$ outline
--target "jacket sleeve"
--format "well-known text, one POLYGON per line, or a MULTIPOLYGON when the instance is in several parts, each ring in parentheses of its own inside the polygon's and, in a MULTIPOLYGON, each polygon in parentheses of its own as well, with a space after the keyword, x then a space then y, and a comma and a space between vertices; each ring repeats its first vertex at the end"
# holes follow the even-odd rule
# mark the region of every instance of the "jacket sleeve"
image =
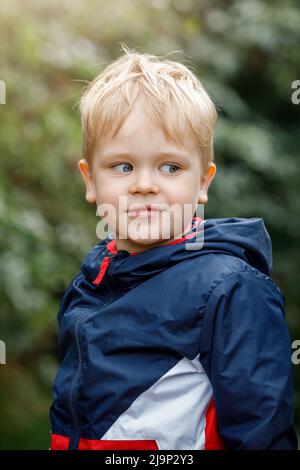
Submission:
POLYGON ((285 299, 278 287, 270 278, 256 270, 246 270, 230 274, 212 290, 205 308, 200 349, 200 359, 212 385, 216 409, 218 430, 228 448, 237 450, 248 449, 297 449, 297 441, 294 425, 293 386, 290 337, 285 319, 285 299))

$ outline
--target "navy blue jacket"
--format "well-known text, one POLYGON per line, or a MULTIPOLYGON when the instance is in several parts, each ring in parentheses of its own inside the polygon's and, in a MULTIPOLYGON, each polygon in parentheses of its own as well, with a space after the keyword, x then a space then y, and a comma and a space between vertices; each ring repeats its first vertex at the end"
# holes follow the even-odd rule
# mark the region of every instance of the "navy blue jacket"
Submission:
POLYGON ((270 237, 261 218, 224 218, 203 220, 194 217, 189 231, 181 239, 137 253, 117 250, 115 240, 110 236, 93 247, 86 256, 79 271, 71 281, 62 298, 58 315, 60 363, 53 387, 53 400, 50 410, 51 434, 51 449, 273 449, 297 449, 297 441, 293 423, 293 388, 290 338, 285 318, 285 298, 270 276, 272 265, 272 249, 270 237))

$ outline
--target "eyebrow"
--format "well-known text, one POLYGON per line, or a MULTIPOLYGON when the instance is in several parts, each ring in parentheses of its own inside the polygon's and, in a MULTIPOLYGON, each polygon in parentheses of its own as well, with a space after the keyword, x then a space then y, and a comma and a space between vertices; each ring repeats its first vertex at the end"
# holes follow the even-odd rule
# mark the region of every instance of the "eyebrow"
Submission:
MULTIPOLYGON (((120 152, 113 152, 102 155, 102 160, 107 160, 111 158, 119 157, 124 158, 132 157, 136 157, 138 156, 134 153, 120 152)), ((184 158, 188 158, 188 154, 182 152, 178 152, 171 150, 173 151, 168 151, 160 152, 155 156, 158 157, 173 157, 184 158)))

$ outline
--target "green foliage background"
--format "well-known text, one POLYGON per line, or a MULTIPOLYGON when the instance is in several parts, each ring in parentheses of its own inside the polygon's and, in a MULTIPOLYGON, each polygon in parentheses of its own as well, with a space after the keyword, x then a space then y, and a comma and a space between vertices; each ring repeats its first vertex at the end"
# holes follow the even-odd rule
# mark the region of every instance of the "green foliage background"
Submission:
MULTIPOLYGON (((300 229, 299 115, 300 107, 291 102, 292 82, 300 78, 300 10, 298 0, 209 0, 116 0, 109 2, 102 0, 0 0, 0 79, 6 83, 6 105, 0 105, 1 126, 0 131, 0 338, 6 342, 8 364, 0 366, 0 449, 49 449, 49 433, 48 409, 51 402, 52 385, 58 364, 56 316, 60 299, 68 283, 77 271, 86 252, 97 242, 95 207, 86 203, 84 187, 76 165, 81 156, 81 133, 78 110, 74 107, 87 80, 91 80, 107 63, 121 54, 121 42, 139 51, 162 55, 179 50, 169 57, 192 66, 207 88, 219 109, 219 119, 215 140, 216 176, 210 188, 205 217, 263 217, 273 243, 273 279, 278 283, 286 298, 286 313, 292 340, 300 338, 300 255, 298 246, 300 229)), ((300 366, 294 366, 296 391, 296 424, 300 426, 300 366)))

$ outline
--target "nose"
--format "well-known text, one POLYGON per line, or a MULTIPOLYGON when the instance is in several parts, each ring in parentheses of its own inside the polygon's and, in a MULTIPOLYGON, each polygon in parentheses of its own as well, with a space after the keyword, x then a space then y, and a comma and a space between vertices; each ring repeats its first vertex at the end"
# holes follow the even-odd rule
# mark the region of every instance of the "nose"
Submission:
POLYGON ((149 170, 145 170, 137 173, 136 173, 134 181, 131 183, 128 189, 130 193, 134 193, 139 192, 143 194, 146 194, 150 192, 154 193, 158 193, 159 191, 159 186, 157 183, 155 175, 150 171, 149 170))

